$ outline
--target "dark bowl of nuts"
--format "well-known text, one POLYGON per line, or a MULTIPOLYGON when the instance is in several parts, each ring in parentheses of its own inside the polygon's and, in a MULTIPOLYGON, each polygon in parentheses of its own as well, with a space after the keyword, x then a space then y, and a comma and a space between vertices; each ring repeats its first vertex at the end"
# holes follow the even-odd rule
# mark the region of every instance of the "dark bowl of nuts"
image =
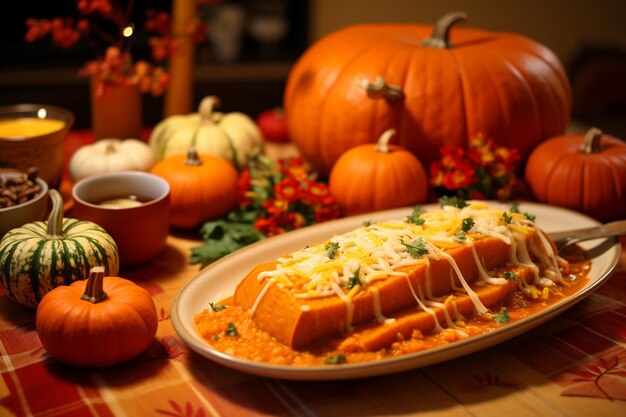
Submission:
POLYGON ((48 186, 46 182, 38 177, 38 172, 36 168, 31 168, 25 173, 4 173, 0 174, 0 239, 11 229, 23 226, 25 224, 37 221, 45 220, 48 210, 48 186))

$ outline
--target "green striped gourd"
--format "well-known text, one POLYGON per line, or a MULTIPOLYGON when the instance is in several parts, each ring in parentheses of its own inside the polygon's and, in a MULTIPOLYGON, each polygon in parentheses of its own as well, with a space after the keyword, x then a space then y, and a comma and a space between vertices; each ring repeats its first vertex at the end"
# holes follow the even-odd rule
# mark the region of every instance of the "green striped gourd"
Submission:
POLYGON ((229 161, 239 169, 245 166, 251 153, 262 145, 263 136, 257 124, 248 116, 240 112, 222 113, 213 111, 214 107, 218 105, 219 99, 214 96, 207 96, 201 102, 197 113, 169 116, 155 126, 148 141, 157 162, 168 157, 178 155, 185 155, 190 147, 194 147, 199 153, 219 157, 229 161))
POLYGON ((92 267, 103 265, 107 276, 116 276, 119 271, 119 255, 117 245, 111 236, 100 226, 92 222, 63 217, 63 200, 58 191, 51 189, 49 193, 53 207, 48 221, 41 221, 28 223, 21 227, 10 230, 0 241, 0 287, 9 298, 27 307, 34 309, 45 294, 57 286, 68 285, 77 280, 82 280, 87 278, 92 267))

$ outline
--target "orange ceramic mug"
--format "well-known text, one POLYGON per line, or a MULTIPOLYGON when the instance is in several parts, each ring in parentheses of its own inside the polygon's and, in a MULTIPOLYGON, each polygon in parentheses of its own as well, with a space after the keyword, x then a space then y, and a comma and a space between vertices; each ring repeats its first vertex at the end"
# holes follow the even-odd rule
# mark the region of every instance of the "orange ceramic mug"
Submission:
POLYGON ((160 177, 146 172, 136 171, 123 171, 91 176, 83 179, 75 184, 72 191, 74 201, 73 210, 75 218, 91 221, 103 227, 113 238, 118 246, 121 266, 130 266, 144 263, 155 256, 164 249, 169 232, 169 210, 170 188, 168 182, 160 177))

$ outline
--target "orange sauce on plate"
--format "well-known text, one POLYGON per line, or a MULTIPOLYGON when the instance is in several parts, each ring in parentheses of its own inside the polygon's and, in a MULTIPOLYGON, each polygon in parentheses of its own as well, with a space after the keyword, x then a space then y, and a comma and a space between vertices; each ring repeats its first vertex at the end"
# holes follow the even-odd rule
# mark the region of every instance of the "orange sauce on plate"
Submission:
MULTIPOLYGON (((232 297, 213 304, 219 311, 209 308, 198 313, 195 317, 196 328, 206 341, 217 350, 233 356, 258 362, 285 365, 310 366, 339 363, 358 363, 418 352, 447 344, 497 329, 538 313, 550 306, 578 292, 584 286, 591 263, 582 248, 571 246, 562 256, 570 262, 562 270, 563 276, 568 278, 569 285, 556 288, 547 299, 530 300, 519 289, 506 298, 501 306, 491 310, 495 313, 504 307, 508 313, 508 320, 502 324, 495 320, 493 315, 475 316, 456 324, 461 333, 452 329, 425 334, 415 330, 410 338, 398 340, 388 347, 375 351, 346 352, 336 349, 350 334, 329 338, 300 350, 293 349, 281 343, 265 331, 260 330, 252 319, 249 312, 234 304, 232 297)), ((355 330, 358 331, 365 326, 357 326, 355 330)))

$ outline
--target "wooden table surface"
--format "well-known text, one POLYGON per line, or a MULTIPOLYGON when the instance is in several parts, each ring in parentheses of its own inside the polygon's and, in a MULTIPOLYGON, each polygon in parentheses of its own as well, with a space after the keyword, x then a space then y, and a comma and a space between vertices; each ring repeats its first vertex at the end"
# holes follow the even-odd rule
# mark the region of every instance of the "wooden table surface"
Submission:
POLYGON ((253 376, 228 369, 190 351, 174 331, 170 319, 171 301, 181 287, 199 272, 199 266, 189 264, 190 248, 201 243, 197 236, 170 236, 162 254, 144 266, 123 269, 120 275, 132 280, 150 292, 157 306, 159 323, 157 335, 148 350, 138 358, 126 364, 99 370, 72 368, 50 358, 42 347, 35 331, 34 312, 21 307, 0 293, 0 416, 229 416, 485 416, 625 416, 626 412, 626 252, 623 248, 620 264, 607 283, 583 301, 551 321, 521 336, 485 350, 453 360, 419 369, 382 376, 352 380, 311 382, 278 380, 253 376))

